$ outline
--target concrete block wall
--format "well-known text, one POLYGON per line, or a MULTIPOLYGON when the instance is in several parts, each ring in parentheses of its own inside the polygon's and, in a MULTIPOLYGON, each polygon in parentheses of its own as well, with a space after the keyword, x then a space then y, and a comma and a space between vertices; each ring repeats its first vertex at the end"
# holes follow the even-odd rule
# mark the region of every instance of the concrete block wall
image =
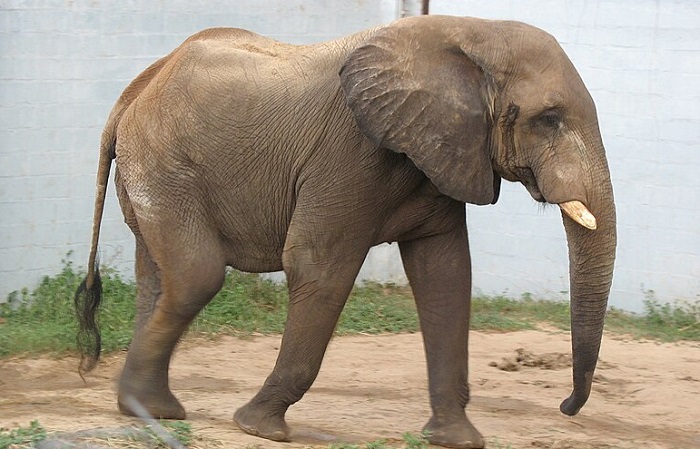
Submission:
MULTIPOLYGON (((113 104, 130 80, 158 58, 168 53, 190 35, 204 28, 216 26, 231 26, 245 28, 288 42, 305 43, 327 40, 391 21, 399 14, 396 0, 360 1, 330 0, 170 0, 155 2, 132 0, 73 1, 53 0, 4 0, 0 5, 0 302, 4 301, 9 293, 26 287, 33 288, 43 276, 59 272, 66 256, 79 267, 85 267, 90 237, 96 166, 101 130, 113 104)), ((124 224, 111 182, 99 245, 102 262, 129 276, 133 271, 133 236, 124 224)))
MULTIPOLYGON (((644 296, 650 294, 661 301, 700 300, 700 116, 700 2, 689 0, 663 1, 641 0, 541 0, 536 2, 431 0, 431 14, 450 14, 523 21, 547 30, 557 38, 578 70, 596 102, 600 125, 610 164, 616 198, 618 221, 618 254, 611 298, 612 305, 634 311, 642 311, 644 296)), ((521 185, 507 184, 497 205, 490 207, 468 207, 475 287, 487 293, 505 292, 516 296, 526 292, 545 297, 566 297, 568 282, 566 246, 558 208, 550 207, 543 210, 534 203, 521 185)))
MULTIPOLYGON (((403 7, 398 0, 240 0, 233 2, 218 0, 115 1, 5 0, 0 8, 0 302, 13 290, 36 285, 41 276, 58 272, 68 251, 76 265, 85 267, 90 233, 97 151, 102 125, 119 93, 135 75, 195 31, 212 26, 239 26, 289 42, 306 43, 330 39, 396 19, 403 7)), ((578 69, 596 101, 613 174, 619 217, 619 252, 611 304, 631 310, 641 311, 644 292, 652 289, 660 300, 699 299, 700 285, 700 167, 700 88, 700 3, 690 0, 587 0, 522 2, 431 0, 431 13, 521 20, 544 28, 558 38, 578 69)), ((568 289, 566 242, 557 209, 537 206, 521 186, 506 184, 497 206, 468 208, 475 288, 481 292, 564 298, 568 289)), ((109 191, 100 247, 103 262, 129 275, 133 264, 133 240, 122 219, 113 191, 109 191)), ((395 283, 405 281, 395 244, 373 250, 360 276, 395 283)))

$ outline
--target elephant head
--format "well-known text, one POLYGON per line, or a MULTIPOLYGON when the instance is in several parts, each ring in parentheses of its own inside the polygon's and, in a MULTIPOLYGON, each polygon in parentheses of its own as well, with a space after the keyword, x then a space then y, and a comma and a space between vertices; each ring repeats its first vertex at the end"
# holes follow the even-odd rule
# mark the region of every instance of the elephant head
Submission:
POLYGON ((541 30, 521 23, 432 16, 402 20, 373 32, 363 44, 349 54, 340 72, 342 88, 359 128, 376 145, 407 155, 442 193, 460 201, 483 205, 497 201, 501 178, 522 183, 535 200, 560 205, 569 247, 572 346, 573 354, 573 394, 561 404, 560 410, 567 415, 575 415, 588 399, 599 351, 615 256, 616 240, 615 208, 610 177, 593 101, 576 70, 554 38, 541 30))

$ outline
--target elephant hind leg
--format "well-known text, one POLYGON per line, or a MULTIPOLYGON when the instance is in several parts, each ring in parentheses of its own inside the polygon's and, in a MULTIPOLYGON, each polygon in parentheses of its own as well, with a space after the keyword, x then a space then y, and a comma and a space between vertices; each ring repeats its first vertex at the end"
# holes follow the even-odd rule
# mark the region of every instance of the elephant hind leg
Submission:
POLYGON ((151 244, 157 251, 149 251, 145 242, 151 242, 146 233, 145 238, 137 235, 136 264, 137 286, 137 313, 135 334, 128 351, 126 363, 119 382, 118 406, 121 413, 129 415, 138 415, 139 411, 133 404, 134 399, 153 417, 163 419, 185 419, 185 410, 169 389, 168 372, 172 353, 180 337, 199 311, 207 304, 220 288, 224 279, 225 265, 222 257, 217 257, 216 247, 211 240, 198 242, 194 249, 182 244, 177 236, 168 236, 168 245, 151 244))

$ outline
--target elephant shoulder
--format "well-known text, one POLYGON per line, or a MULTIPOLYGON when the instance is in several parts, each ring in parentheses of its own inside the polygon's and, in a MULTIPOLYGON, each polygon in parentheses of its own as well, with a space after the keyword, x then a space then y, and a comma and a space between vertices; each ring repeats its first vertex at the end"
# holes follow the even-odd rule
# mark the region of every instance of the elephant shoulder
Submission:
POLYGON ((199 32, 189 38, 182 44, 181 49, 185 52, 203 52, 220 54, 233 53, 249 53, 252 55, 258 55, 272 57, 281 57, 289 53, 296 45, 283 43, 247 30, 236 28, 210 28, 199 32))
POLYGON ((254 73, 257 67, 268 65, 266 61, 275 57, 276 47, 285 45, 249 31, 235 28, 212 28, 200 32, 190 37, 169 55, 169 59, 158 73, 161 82, 161 94, 170 88, 177 89, 183 86, 200 86, 202 92, 222 86, 229 86, 236 80, 246 80, 246 74, 254 73))

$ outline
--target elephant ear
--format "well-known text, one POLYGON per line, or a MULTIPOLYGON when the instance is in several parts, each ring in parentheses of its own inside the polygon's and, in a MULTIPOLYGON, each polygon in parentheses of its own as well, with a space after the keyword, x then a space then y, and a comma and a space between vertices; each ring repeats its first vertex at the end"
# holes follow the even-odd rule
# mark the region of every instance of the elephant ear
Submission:
POLYGON ((442 193, 460 201, 481 205, 497 202, 501 178, 493 172, 489 145, 490 123, 489 92, 493 92, 483 71, 459 47, 439 40, 440 30, 415 29, 395 25, 380 29, 361 45, 350 53, 340 71, 341 84, 350 108, 361 131, 375 144, 399 153, 405 153, 442 193))

